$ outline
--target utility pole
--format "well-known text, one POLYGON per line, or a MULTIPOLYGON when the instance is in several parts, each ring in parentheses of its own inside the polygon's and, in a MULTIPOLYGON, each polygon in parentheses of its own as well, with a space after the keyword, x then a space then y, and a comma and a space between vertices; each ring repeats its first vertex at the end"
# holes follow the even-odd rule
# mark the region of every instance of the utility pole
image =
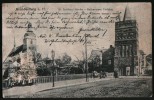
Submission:
POLYGON ((52 72, 53 76, 52 74, 53 78, 53 86, 51 87, 54 87, 54 72, 55 68, 54 63, 55 51, 52 50, 51 53, 52 58, 53 62, 52 70, 53 68, 52 72))
POLYGON ((103 54, 104 46, 103 49, 99 52, 101 52, 102 60, 102 68, 104 71, 103 64, 103 54))
POLYGON ((88 75, 87 66, 87 44, 86 33, 85 36, 85 57, 86 57, 85 61, 86 73, 86 81, 87 83, 88 79, 87 73, 88 75))

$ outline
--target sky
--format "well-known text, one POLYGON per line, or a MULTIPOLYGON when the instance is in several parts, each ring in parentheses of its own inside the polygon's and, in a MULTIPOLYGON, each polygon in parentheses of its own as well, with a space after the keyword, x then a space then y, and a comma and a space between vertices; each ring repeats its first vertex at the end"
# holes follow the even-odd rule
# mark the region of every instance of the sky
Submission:
MULTIPOLYGON (((15 35, 16 45, 19 46, 24 43, 23 42, 23 38, 26 31, 25 29, 18 29, 20 30, 14 29, 10 29, 6 28, 6 20, 5 20, 8 15, 8 13, 14 11, 16 7, 19 7, 23 5, 30 7, 45 7, 51 10, 53 10, 59 8, 108 8, 113 8, 114 10, 122 12, 120 16, 122 20, 123 18, 124 11, 126 6, 128 6, 132 15, 134 16, 138 23, 139 44, 139 49, 144 51, 147 55, 148 54, 152 53, 152 21, 151 14, 152 16, 151 9, 151 4, 149 3, 145 3, 141 2, 143 3, 72 3, 55 3, 47 4, 49 3, 42 4, 44 3, 32 4, 24 4, 20 3, 16 4, 3 4, 2 9, 2 50, 3 61, 11 51, 14 45, 14 37, 15 35)), ((55 57, 58 58, 64 54, 65 52, 72 57, 73 61, 78 59, 76 58, 83 59, 84 47, 85 46, 80 43, 78 43, 74 45, 60 44, 54 44, 51 46, 45 45, 42 39, 37 38, 37 51, 41 53, 42 57, 51 56, 50 53, 52 49, 54 50, 56 54, 55 57)), ((110 44, 114 46, 115 38, 115 25, 116 24, 113 23, 106 25, 101 25, 101 27, 109 29, 108 30, 104 37, 98 39, 91 44, 94 46, 88 46, 87 49, 88 57, 89 57, 92 50, 100 49, 104 48, 106 49, 110 47, 110 44)), ((50 31, 48 30, 34 30, 33 32, 38 36, 42 33, 47 33, 50 31)), ((77 28, 80 26, 73 26, 77 28)))

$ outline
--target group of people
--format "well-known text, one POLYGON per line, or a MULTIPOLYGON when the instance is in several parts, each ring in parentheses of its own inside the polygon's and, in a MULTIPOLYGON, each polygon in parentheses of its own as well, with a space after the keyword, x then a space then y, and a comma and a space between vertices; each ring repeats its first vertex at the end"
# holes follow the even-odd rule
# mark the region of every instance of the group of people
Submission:
MULTIPOLYGON (((100 77, 100 79, 103 78, 107 77, 106 72, 104 71, 100 71, 100 73, 96 72, 98 71, 93 71, 91 77, 93 78, 100 77)), ((114 78, 118 78, 118 74, 117 71, 114 71, 114 78)))
POLYGON ((106 73, 104 72, 106 71, 100 71, 100 73, 96 72, 98 71, 93 71, 91 77, 93 78, 100 77, 100 79, 103 78, 107 77, 106 73))
POLYGON ((17 79, 10 77, 8 77, 7 81, 8 79, 7 83, 9 87, 11 87, 19 85, 28 85, 33 84, 33 80, 29 78, 27 79, 23 79, 21 75, 18 76, 20 77, 15 78, 17 79))

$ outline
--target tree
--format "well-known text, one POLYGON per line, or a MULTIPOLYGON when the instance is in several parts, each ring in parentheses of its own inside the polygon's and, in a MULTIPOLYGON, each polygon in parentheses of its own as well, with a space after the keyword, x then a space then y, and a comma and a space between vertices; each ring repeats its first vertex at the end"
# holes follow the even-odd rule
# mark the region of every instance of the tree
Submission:
POLYGON ((37 63, 39 61, 42 60, 42 57, 40 53, 37 53, 35 59, 33 60, 36 60, 37 63))
POLYGON ((50 68, 49 69, 46 65, 46 60, 45 62, 43 61, 41 62, 40 63, 37 67, 36 69, 38 77, 39 76, 47 76, 51 75, 50 68))
POLYGON ((50 68, 43 67, 39 67, 35 70, 37 70, 37 75, 40 76, 47 76, 51 75, 51 73, 49 69, 50 68))
POLYGON ((68 54, 67 55, 66 52, 62 58, 62 62, 65 66, 65 64, 69 64, 70 63, 72 59, 71 58, 68 54))
POLYGON ((94 59, 94 61, 95 67, 99 67, 100 65, 100 60, 101 62, 100 56, 97 55, 94 59))
POLYGON ((85 72, 85 68, 84 67, 85 61, 80 60, 79 63, 79 65, 78 65, 80 69, 81 69, 83 73, 85 72))
POLYGON ((101 64, 101 60, 99 55, 94 56, 91 60, 91 61, 88 62, 89 71, 88 69, 89 72, 95 71, 98 71, 98 73, 101 69, 102 71, 101 67, 100 62, 101 64))

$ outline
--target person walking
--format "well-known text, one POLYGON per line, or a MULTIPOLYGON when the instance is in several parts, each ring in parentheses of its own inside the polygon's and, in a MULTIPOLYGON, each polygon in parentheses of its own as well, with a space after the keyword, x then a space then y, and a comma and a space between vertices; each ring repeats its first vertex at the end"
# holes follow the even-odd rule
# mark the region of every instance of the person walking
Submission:
POLYGON ((118 74, 117 71, 114 71, 114 77, 117 78, 118 78, 118 74))
POLYGON ((9 79, 9 85, 12 89, 13 83, 12 77, 11 76, 9 79))
POLYGON ((102 77, 102 71, 100 71, 100 80, 102 77))

